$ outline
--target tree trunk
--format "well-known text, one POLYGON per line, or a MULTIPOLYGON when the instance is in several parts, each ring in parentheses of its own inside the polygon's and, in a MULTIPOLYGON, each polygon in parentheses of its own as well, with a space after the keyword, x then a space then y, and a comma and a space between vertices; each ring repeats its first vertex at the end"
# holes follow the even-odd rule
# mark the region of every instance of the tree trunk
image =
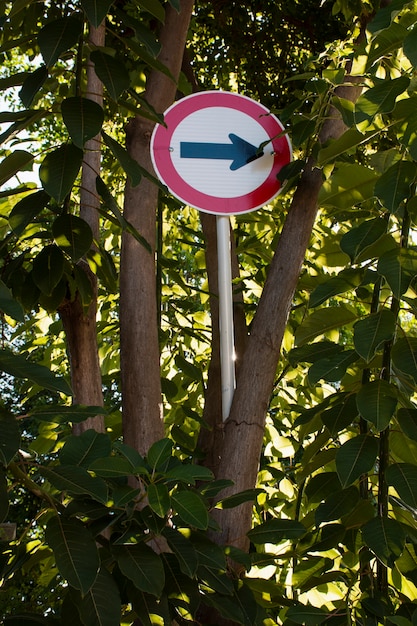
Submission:
MULTIPOLYGON (((73 301, 68 301, 61 306, 59 311, 66 335, 67 346, 69 354, 74 403, 95 406, 103 406, 102 381, 98 354, 96 320, 97 308, 97 278, 89 269, 87 263, 80 263, 79 267, 85 271, 90 281, 93 296, 90 304, 85 311, 78 292, 73 301)), ((99 174, 101 156, 100 135, 86 142, 85 153, 82 168, 82 177, 80 197, 80 217, 89 224, 95 240, 99 239, 99 200, 96 190, 96 178, 99 174)), ((90 62, 87 67, 87 80, 86 97, 96 102, 102 106, 103 100, 103 85, 94 72, 94 65, 90 62)), ((99 432, 104 432, 104 421, 103 416, 99 415, 74 425, 73 432, 78 435, 88 429, 93 428, 99 432)), ((103 46, 105 41, 105 28, 104 23, 97 28, 90 26, 89 42, 93 45, 103 46)))
MULTIPOLYGON (((151 444, 164 436, 160 378, 160 362, 155 265, 156 223, 158 188, 145 177, 135 188, 127 183, 125 195, 124 216, 146 240, 152 249, 152 254, 128 233, 123 233, 120 276, 120 317, 122 390, 123 402, 123 429, 125 442, 143 453, 147 452, 151 444)), ((162 46, 159 60, 167 66, 176 81, 179 75, 193 4, 193 0, 182 0, 179 13, 169 5, 166 9, 165 22, 161 29, 160 40, 162 46)), ((149 150, 149 145, 154 123, 137 115, 129 124, 126 132, 128 152, 148 171, 153 173, 149 150)), ((163 113, 174 100, 176 91, 176 83, 160 72, 153 70, 147 81, 146 100, 159 113, 163 113)))

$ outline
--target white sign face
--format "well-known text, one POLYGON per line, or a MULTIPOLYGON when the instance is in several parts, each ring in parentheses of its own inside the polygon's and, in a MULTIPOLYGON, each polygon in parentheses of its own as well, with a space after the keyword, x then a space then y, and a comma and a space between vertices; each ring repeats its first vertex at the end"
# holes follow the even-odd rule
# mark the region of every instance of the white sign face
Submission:
POLYGON ((207 212, 217 214, 235 214, 248 212, 266 204, 279 193, 280 185, 277 175, 281 168, 291 161, 291 147, 282 125, 266 108, 249 98, 229 92, 208 91, 194 94, 178 101, 163 114, 166 126, 156 125, 151 140, 151 156, 157 175, 167 186, 171 193, 186 204, 207 212))

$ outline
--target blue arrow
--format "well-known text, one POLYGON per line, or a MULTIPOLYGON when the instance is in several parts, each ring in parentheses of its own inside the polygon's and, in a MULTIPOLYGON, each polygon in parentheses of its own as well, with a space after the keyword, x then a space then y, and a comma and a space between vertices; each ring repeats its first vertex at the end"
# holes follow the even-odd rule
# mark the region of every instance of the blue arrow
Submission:
POLYGON ((232 133, 228 135, 231 142, 227 144, 217 143, 187 142, 180 142, 180 158, 187 158, 211 159, 228 160, 232 161, 230 167, 231 170, 236 170, 262 156, 264 151, 258 151, 258 148, 245 140, 232 133))

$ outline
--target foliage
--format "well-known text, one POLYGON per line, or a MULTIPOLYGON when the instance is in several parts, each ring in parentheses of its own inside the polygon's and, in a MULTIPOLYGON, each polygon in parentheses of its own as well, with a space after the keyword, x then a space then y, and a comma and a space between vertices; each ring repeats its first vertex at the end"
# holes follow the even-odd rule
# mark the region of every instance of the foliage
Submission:
MULTIPOLYGON (((313 156, 324 174, 319 213, 291 311, 267 421, 257 489, 220 501, 223 486, 202 464, 197 443, 210 355, 210 328, 203 238, 196 212, 164 197, 160 210, 159 284, 163 391, 165 400, 167 438, 155 443, 144 458, 120 441, 117 281, 120 232, 123 228, 147 245, 121 213, 119 191, 124 175, 136 186, 144 173, 122 146, 121 130, 128 114, 160 119, 141 96, 150 67, 166 72, 159 60, 155 23, 164 19, 164 7, 157 0, 59 3, 21 1, 1 3, 3 72, 0 84, 6 96, 18 87, 21 104, 1 114, 3 145, 0 180, 8 185, 1 194, 1 273, 0 294, 5 344, 0 354, 0 369, 18 381, 0 413, 0 518, 17 526, 17 539, 2 543, 0 600, 7 609, 5 624, 96 624, 193 622, 204 604, 239 624, 415 624, 417 573, 416 541, 417 337, 415 329, 417 257, 415 242, 417 157, 415 76, 416 2, 395 0, 385 7, 347 0, 334 2, 266 3, 262 11, 248 3, 198 3, 192 28, 191 63, 203 87, 239 88, 278 110, 290 133, 297 159, 286 171, 284 193, 271 207, 234 220, 247 322, 253 317, 287 207, 307 158, 313 156), (100 358, 106 390, 106 435, 89 430, 75 438, 69 427, 103 411, 97 407, 70 406, 62 325, 55 312, 78 291, 85 306, 92 300, 91 286, 81 268, 86 261, 99 279, 100 358), (101 131, 105 148, 103 173, 96 186, 102 201, 100 239, 93 248, 91 227, 78 216, 79 175, 85 142, 101 131), (233 507, 255 498, 250 554, 211 542, 217 528, 210 515, 214 507, 233 507), (84 97, 84 66, 91 58, 108 94, 103 108, 84 97), (316 138, 329 111, 342 117, 347 129, 340 138, 320 146, 316 138), (86 38, 88 21, 96 26, 107 15, 106 49, 90 50, 86 38), (338 87, 354 78, 364 85, 356 105, 339 95, 338 87), (41 186, 13 181, 36 163, 41 186), (355 26, 375 11, 364 41, 354 44, 355 26), (240 563, 247 576, 239 580, 229 568, 226 556, 240 563), (322 17, 323 33, 310 21, 315 12, 322 17), (286 93, 276 93, 282 81, 286 93)), ((190 89, 183 75, 181 90, 190 89)))

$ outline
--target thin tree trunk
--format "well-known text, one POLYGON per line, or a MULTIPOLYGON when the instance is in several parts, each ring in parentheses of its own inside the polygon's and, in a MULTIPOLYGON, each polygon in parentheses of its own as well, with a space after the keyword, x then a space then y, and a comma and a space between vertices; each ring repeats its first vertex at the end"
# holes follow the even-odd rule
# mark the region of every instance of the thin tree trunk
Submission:
MULTIPOLYGON (((60 307, 60 314, 66 335, 70 364, 74 403, 95 406, 103 406, 102 381, 98 354, 96 321, 97 307, 97 278, 89 269, 86 263, 82 262, 78 265, 85 271, 90 281, 93 297, 86 311, 77 292, 74 301, 69 301, 60 307)), ((96 190, 96 178, 99 174, 101 156, 100 135, 86 142, 82 171, 82 177, 80 199, 80 217, 89 224, 95 240, 99 239, 99 200, 96 190)), ((89 63, 87 67, 87 87, 85 96, 101 105, 103 101, 103 86, 95 73, 93 64, 89 63)), ((104 421, 103 416, 99 415, 74 426, 73 431, 76 435, 88 429, 93 428, 99 432, 104 432, 104 421)), ((93 45, 103 46, 105 41, 105 26, 103 22, 98 28, 90 26, 89 42, 93 45)))
MULTIPOLYGON (((120 306, 121 360, 123 407, 123 429, 125 442, 143 453, 157 440, 164 436, 160 378, 160 362, 155 265, 156 220, 158 190, 155 184, 144 178, 135 188, 127 183, 125 195, 124 212, 125 217, 147 241, 152 249, 152 254, 128 233, 123 233, 120 276, 120 306)), ((162 47, 159 60, 166 65, 175 79, 179 76, 186 39, 193 6, 193 0, 182 0, 179 14, 170 4, 166 9, 165 22, 161 29, 160 40, 162 47)), ((137 116, 129 123, 126 133, 127 148, 131 156, 139 162, 142 167, 153 173, 149 150, 149 143, 154 124, 141 116, 137 116)), ((176 91, 176 83, 162 73, 153 70, 147 80, 146 100, 159 113, 163 113, 174 100, 176 91)))

